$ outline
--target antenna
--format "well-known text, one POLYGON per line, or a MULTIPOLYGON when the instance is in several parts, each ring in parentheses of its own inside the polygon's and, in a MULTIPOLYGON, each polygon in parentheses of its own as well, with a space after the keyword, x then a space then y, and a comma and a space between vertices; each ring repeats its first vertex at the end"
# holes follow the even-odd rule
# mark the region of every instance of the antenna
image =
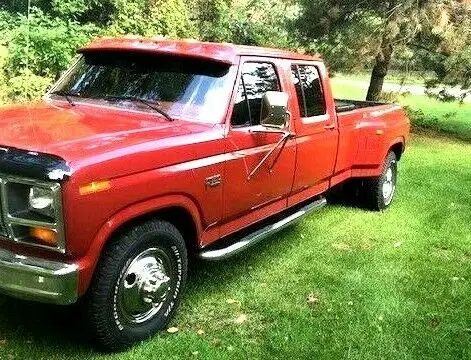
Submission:
POLYGON ((26 69, 29 70, 29 57, 30 37, 30 16, 31 0, 27 0, 27 28, 26 47, 26 52, 27 50, 26 59, 26 69))

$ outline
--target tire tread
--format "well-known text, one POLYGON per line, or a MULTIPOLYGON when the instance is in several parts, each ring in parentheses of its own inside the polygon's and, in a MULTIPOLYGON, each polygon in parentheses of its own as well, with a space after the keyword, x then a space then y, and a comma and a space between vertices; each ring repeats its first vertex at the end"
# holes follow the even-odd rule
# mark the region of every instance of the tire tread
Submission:
POLYGON ((363 200, 365 207, 371 210, 378 211, 384 210, 387 206, 384 202, 382 190, 382 183, 385 176, 386 172, 390 165, 393 161, 397 161, 395 153, 391 150, 387 155, 383 164, 383 167, 381 175, 377 177, 365 179, 363 182, 362 194, 363 200))

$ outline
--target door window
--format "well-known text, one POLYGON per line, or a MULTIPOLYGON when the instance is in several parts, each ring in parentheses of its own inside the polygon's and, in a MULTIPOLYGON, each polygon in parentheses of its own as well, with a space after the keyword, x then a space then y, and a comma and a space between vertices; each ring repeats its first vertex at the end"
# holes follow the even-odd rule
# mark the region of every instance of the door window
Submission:
POLYGON ((240 80, 233 111, 231 122, 232 126, 251 126, 260 124, 260 120, 262 101, 264 94, 268 91, 280 91, 279 80, 274 65, 270 63, 263 63, 249 62, 243 64, 241 80, 240 80))
POLYGON ((295 86, 297 95, 300 112, 302 117, 307 118, 326 114, 325 102, 320 77, 317 68, 312 65, 292 65, 291 70, 292 76, 292 80, 295 86))

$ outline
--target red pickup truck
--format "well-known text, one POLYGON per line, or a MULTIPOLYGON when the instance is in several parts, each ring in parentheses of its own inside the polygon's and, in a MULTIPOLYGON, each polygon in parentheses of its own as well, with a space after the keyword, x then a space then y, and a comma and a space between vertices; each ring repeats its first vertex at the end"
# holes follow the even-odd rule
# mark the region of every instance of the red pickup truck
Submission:
POLYGON ((382 211, 391 203, 396 189, 397 163, 404 151, 409 131, 409 120, 398 105, 333 99, 327 69, 319 58, 278 50, 225 44, 133 38, 103 38, 80 50, 77 61, 38 104, 1 108, 0 113, 0 292, 19 298, 58 304, 70 304, 82 299, 92 333, 100 345, 110 350, 122 349, 165 328, 176 311, 187 278, 188 258, 219 260, 235 254, 326 204, 325 194, 334 186, 355 178, 361 196, 370 208, 382 211))

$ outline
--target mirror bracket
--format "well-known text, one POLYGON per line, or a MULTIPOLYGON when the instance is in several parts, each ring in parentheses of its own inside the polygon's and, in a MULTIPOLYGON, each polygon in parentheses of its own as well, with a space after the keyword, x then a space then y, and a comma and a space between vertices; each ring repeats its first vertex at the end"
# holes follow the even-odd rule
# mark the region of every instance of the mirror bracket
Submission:
POLYGON ((274 129, 269 129, 261 130, 251 129, 251 132, 258 133, 275 133, 282 134, 282 136, 272 149, 268 152, 251 172, 248 176, 247 180, 250 180, 266 161, 274 152, 281 144, 282 146, 278 155, 273 162, 269 169, 269 172, 272 173, 273 168, 277 161, 281 152, 285 146, 288 139, 293 138, 294 134, 289 131, 278 130, 274 129))

